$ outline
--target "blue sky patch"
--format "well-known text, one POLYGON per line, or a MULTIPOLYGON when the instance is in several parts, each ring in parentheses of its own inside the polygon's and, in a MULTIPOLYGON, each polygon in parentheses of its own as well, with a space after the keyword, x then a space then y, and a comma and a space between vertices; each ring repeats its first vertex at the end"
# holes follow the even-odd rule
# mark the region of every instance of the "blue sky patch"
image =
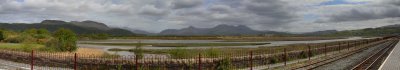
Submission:
POLYGON ((333 0, 331 1, 324 2, 318 5, 319 6, 331 5, 335 5, 346 4, 365 4, 369 2, 348 2, 344 0, 333 0))

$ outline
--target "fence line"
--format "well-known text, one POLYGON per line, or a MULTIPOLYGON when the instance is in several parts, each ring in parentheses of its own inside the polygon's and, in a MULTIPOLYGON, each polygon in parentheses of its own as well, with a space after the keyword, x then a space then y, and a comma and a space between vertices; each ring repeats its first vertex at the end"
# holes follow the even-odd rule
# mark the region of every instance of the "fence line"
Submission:
POLYGON ((64 53, 42 52, 38 52, 33 50, 29 53, 30 52, 22 52, 10 50, 0 50, 0 59, 29 64, 31 69, 35 69, 60 68, 65 68, 77 70, 116 70, 125 70, 129 69, 142 70, 193 70, 195 69, 198 70, 231 69, 248 69, 253 70, 255 67, 260 66, 280 63, 284 63, 285 68, 288 61, 291 61, 299 59, 308 58, 310 61, 312 57, 318 55, 323 55, 327 56, 327 53, 332 52, 338 51, 339 53, 346 49, 350 51, 351 48, 356 48, 361 45, 373 43, 377 44, 385 42, 391 37, 384 38, 368 39, 352 41, 342 42, 333 45, 321 44, 310 45, 304 50, 293 50, 290 48, 284 48, 283 51, 275 50, 264 51, 236 52, 239 54, 243 54, 245 55, 229 54, 220 54, 224 56, 214 57, 206 57, 201 53, 196 57, 182 59, 168 58, 163 58, 160 56, 152 56, 152 58, 138 58, 137 59, 138 55, 126 56, 112 56, 108 57, 89 55, 81 55, 77 53, 64 53))

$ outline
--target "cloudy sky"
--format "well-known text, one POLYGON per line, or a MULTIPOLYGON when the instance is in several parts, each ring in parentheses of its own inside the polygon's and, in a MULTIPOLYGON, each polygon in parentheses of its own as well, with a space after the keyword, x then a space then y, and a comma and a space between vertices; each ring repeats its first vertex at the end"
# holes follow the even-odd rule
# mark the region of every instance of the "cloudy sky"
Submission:
POLYGON ((306 32, 324 30, 330 30, 334 29, 339 30, 348 30, 382 26, 386 25, 397 24, 400 19, 400 0, 0 0, 0 22, 11 23, 36 23, 47 19, 56 20, 75 21, 92 20, 105 23, 106 24, 113 27, 126 27, 154 32, 158 32, 167 29, 177 29, 192 26, 204 28, 213 27, 220 24, 241 25, 246 25, 257 30, 268 30, 290 32, 306 32))

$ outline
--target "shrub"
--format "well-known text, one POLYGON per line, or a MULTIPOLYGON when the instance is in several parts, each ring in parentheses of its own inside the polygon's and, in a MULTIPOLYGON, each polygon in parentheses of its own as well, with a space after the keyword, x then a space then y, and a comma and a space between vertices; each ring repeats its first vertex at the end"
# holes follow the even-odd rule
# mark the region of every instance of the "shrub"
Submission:
POLYGON ((225 58, 220 61, 218 63, 216 67, 218 67, 215 69, 220 70, 232 70, 230 69, 231 65, 231 60, 229 58, 225 58))
POLYGON ((299 58, 307 58, 308 56, 308 55, 305 51, 301 51, 303 52, 300 52, 300 54, 299 58))
POLYGON ((189 52, 189 50, 183 48, 177 47, 179 48, 169 50, 169 52, 167 53, 169 53, 171 58, 180 58, 178 59, 189 58, 190 56, 190 54, 188 54, 192 52, 189 52))
POLYGON ((5 39, 4 42, 13 43, 19 43, 20 41, 19 42, 18 37, 9 37, 5 39))
POLYGON ((209 49, 207 49, 205 53, 206 56, 209 57, 216 57, 220 56, 221 52, 219 49, 211 48, 209 49))
POLYGON ((280 61, 279 60, 277 57, 271 57, 269 60, 270 64, 274 64, 280 61))
POLYGON ((43 39, 51 37, 50 35, 51 35, 49 31, 45 29, 41 29, 37 30, 36 34, 33 36, 38 39, 43 39))
POLYGON ((63 50, 59 47, 61 46, 58 41, 57 39, 52 39, 45 44, 46 45, 46 49, 41 49, 44 50, 48 50, 59 51, 63 50))
POLYGON ((5 35, 4 31, 0 31, 0 41, 6 40, 5 39, 5 35))
POLYGON ((137 45, 136 46, 136 47, 133 51, 137 58, 142 59, 144 56, 144 50, 143 50, 141 42, 139 41, 137 45))
POLYGON ((56 46, 61 49, 59 50, 61 51, 67 51, 71 52, 76 50, 77 48, 76 42, 77 40, 76 34, 70 30, 62 28, 58 29, 56 32, 55 30, 54 36, 55 38, 58 42, 56 46))

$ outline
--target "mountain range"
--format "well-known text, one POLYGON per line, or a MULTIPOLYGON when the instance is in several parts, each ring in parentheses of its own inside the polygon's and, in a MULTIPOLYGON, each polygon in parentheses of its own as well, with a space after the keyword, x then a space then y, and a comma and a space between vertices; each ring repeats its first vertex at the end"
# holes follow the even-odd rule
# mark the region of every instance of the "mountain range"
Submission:
POLYGON ((183 36, 202 36, 225 35, 231 35, 235 36, 240 35, 294 35, 317 36, 372 36, 389 35, 393 35, 400 34, 400 24, 384 26, 375 28, 368 28, 356 30, 347 30, 343 31, 331 30, 318 31, 299 34, 294 34, 283 32, 270 31, 266 30, 264 31, 256 30, 252 29, 247 26, 243 25, 231 25, 223 24, 210 28, 199 28, 192 26, 186 28, 178 29, 168 29, 164 30, 159 33, 152 33, 138 29, 134 29, 126 27, 120 28, 112 28, 108 26, 103 23, 88 20, 84 21, 73 21, 69 22, 58 20, 45 20, 39 23, 0 23, 0 29, 6 29, 18 31, 35 28, 37 29, 42 28, 46 29, 50 31, 54 31, 60 28, 65 28, 70 29, 79 34, 91 34, 104 33, 116 36, 125 36, 140 35, 138 34, 145 35, 160 35, 183 36))
POLYGON ((103 33, 112 35, 117 36, 123 36, 132 35, 136 35, 136 34, 130 31, 124 29, 118 28, 111 28, 106 25, 103 23, 92 21, 89 20, 80 22, 79 21, 75 21, 67 22, 59 20, 45 20, 39 23, 29 23, 31 24, 25 23, 0 23, 0 28, 5 29, 11 30, 20 31, 28 29, 36 28, 37 29, 43 28, 48 30, 52 32, 60 28, 64 28, 69 29, 77 33, 78 34, 98 34, 103 33))
POLYGON ((167 29, 160 32, 159 35, 173 35, 190 36, 194 36, 211 35, 253 35, 270 34, 288 34, 283 32, 267 31, 262 31, 254 30, 244 25, 232 25, 220 24, 222 25, 218 25, 212 28, 197 28, 192 26, 186 27, 188 28, 176 29, 167 29))
POLYGON ((394 25, 390 25, 374 28, 369 28, 354 30, 348 30, 336 32, 328 34, 326 34, 324 35, 331 36, 379 36, 394 35, 400 35, 400 24, 396 24, 394 25))

